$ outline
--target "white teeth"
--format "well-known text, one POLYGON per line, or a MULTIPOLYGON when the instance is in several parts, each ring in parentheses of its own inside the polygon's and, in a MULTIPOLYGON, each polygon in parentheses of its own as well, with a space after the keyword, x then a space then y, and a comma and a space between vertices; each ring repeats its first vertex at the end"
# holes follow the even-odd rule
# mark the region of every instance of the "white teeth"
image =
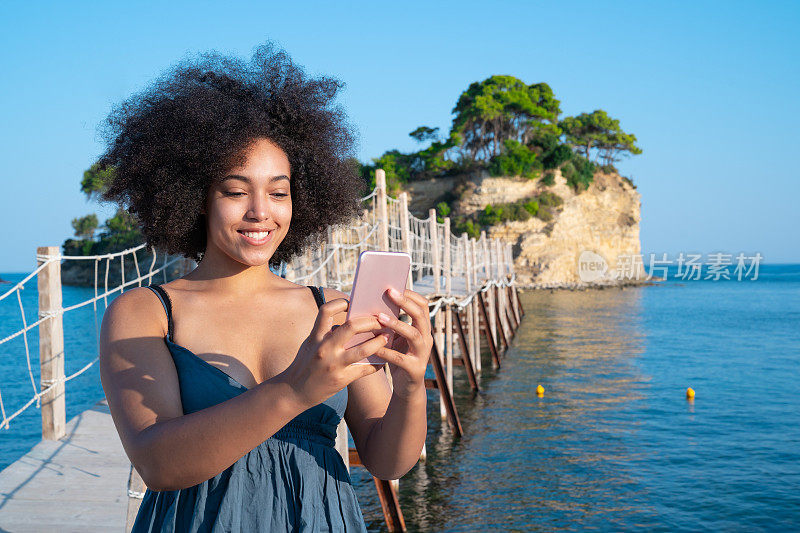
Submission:
POLYGON ((270 233, 271 232, 242 232, 244 235, 250 238, 258 240, 261 240, 267 237, 270 233))

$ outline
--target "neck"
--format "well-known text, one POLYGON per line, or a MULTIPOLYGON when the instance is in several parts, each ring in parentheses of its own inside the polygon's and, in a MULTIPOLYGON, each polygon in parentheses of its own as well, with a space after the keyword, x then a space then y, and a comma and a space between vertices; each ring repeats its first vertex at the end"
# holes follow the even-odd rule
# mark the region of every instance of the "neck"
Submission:
POLYGON ((210 245, 197 267, 183 279, 200 282, 203 289, 215 292, 244 295, 257 293, 275 287, 282 279, 270 270, 268 263, 256 266, 251 266, 235 260, 210 245))

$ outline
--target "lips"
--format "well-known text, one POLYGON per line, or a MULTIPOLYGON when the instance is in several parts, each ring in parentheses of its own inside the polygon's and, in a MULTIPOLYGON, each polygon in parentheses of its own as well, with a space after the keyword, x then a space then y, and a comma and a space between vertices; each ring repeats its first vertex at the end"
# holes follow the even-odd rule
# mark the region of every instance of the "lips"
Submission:
POLYGON ((256 246, 262 245, 270 241, 274 230, 266 231, 250 231, 239 230, 237 231, 247 243, 256 246))

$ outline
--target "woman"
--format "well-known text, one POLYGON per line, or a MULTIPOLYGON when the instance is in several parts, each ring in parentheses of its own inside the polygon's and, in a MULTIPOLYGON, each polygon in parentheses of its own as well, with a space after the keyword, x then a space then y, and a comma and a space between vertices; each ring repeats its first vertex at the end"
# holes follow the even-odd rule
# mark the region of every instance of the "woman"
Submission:
POLYGON ((333 445, 337 425, 344 416, 364 465, 378 479, 397 479, 418 461, 427 430, 424 373, 432 344, 426 299, 411 291, 389 295, 412 319, 411 325, 388 317, 365 317, 343 322, 349 304, 342 292, 295 285, 269 270, 319 238, 328 225, 347 221, 359 210, 358 195, 363 186, 350 162, 353 140, 340 109, 330 105, 340 85, 329 78, 310 79, 284 54, 265 46, 257 49, 250 64, 212 54, 179 65, 145 91, 115 109, 106 123, 109 146, 100 163, 114 172, 103 199, 126 206, 137 218, 149 245, 200 261, 192 273, 164 285, 131 289, 114 300, 103 317, 100 352, 101 379, 111 413, 127 455, 148 486, 133 531, 366 531, 345 464, 333 445), (352 349, 342 347, 356 333, 378 330, 385 325, 397 333, 391 347, 382 334, 352 349), (382 368, 352 363, 374 353, 390 363, 393 391, 382 368))

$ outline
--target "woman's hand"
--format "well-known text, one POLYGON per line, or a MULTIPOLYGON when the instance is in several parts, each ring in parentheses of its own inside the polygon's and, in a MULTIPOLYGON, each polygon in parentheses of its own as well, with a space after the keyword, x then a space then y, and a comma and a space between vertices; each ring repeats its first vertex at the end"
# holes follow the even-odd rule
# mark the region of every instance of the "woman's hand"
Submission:
POLYGON ((347 312, 349 302, 339 297, 320 306, 316 321, 311 333, 301 346, 296 357, 289 367, 281 373, 281 378, 289 384, 295 392, 297 401, 306 408, 312 407, 332 396, 355 380, 378 371, 380 367, 368 364, 351 365, 375 353, 387 343, 387 337, 382 334, 349 349, 342 348, 355 334, 366 332, 375 332, 383 328, 374 316, 353 318, 333 329, 333 317, 339 313, 347 312))
POLYGON ((433 344, 427 298, 413 291, 405 290, 402 294, 391 288, 388 292, 389 298, 411 317, 412 323, 408 324, 398 319, 381 313, 378 318, 379 323, 395 331, 395 338, 391 347, 381 347, 374 354, 389 362, 394 394, 408 396, 424 389, 424 376, 433 344))

